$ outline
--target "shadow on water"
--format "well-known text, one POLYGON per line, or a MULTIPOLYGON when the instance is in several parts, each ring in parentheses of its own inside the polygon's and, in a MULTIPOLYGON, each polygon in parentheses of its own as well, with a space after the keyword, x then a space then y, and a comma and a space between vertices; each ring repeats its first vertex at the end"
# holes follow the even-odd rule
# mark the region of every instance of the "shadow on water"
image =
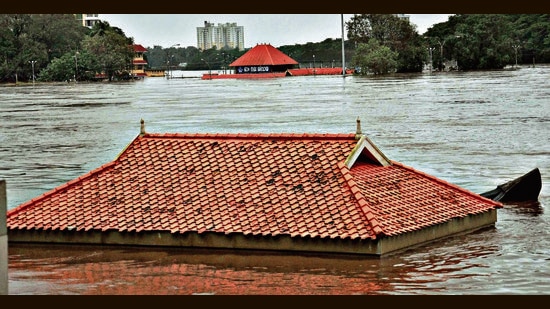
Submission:
POLYGON ((538 201, 525 201, 521 202, 507 202, 503 205, 512 212, 516 214, 520 215, 541 216, 544 212, 544 206, 538 201))

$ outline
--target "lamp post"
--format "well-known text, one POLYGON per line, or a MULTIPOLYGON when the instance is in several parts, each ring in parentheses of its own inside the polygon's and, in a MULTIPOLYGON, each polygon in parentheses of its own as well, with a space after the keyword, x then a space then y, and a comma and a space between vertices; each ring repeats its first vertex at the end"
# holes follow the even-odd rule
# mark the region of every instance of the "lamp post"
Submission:
POLYGON ((209 62, 202 58, 201 57, 201 61, 203 61, 207 64, 209 71, 209 78, 211 81, 211 68, 209 62))
POLYGON ((35 75, 34 64, 38 61, 30 60, 32 61, 28 61, 31 63, 32 67, 32 77, 33 87, 35 84, 35 75))
POLYGON ((175 48, 173 47, 178 47, 181 45, 178 43, 176 44, 172 44, 174 45, 170 46, 166 54, 167 60, 167 69, 168 71, 166 75, 167 79, 169 79, 172 77, 171 74, 171 64, 170 62, 172 57, 173 59, 174 55, 170 55, 170 49, 175 48))
POLYGON ((168 64, 168 75, 170 79, 173 77, 172 74, 172 67, 171 62, 174 57, 174 55, 172 55, 169 57, 168 64))
POLYGON ((514 48, 515 52, 515 67, 519 66, 518 65, 517 58, 517 52, 520 47, 519 45, 513 45, 512 47, 514 48))
POLYGON ((313 73, 315 76, 316 72, 315 66, 316 68, 315 61, 315 55, 313 55, 313 73))

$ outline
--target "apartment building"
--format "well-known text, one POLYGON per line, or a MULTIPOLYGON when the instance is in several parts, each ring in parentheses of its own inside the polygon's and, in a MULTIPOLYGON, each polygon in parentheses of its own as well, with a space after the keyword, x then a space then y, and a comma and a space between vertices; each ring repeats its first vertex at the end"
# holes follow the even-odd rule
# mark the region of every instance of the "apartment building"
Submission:
POLYGON ((97 23, 101 21, 101 20, 98 15, 99 14, 74 14, 77 20, 81 22, 83 26, 85 26, 89 28, 91 28, 97 23))
POLYGON ((237 48, 240 50, 244 50, 244 26, 239 26, 235 23, 219 23, 216 25, 207 21, 204 21, 204 27, 197 27, 197 48, 203 50, 215 47, 219 49, 226 48, 232 49, 237 48))

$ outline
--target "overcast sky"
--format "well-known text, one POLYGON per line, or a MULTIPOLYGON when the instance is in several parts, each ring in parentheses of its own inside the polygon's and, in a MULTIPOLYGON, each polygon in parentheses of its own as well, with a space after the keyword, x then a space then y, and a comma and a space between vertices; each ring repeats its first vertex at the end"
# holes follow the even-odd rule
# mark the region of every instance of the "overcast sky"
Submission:
MULTIPOLYGON (((107 22, 112 26, 122 29, 127 37, 133 37, 136 44, 140 44, 146 47, 152 47, 158 45, 166 48, 178 44, 182 47, 197 46, 196 28, 204 26, 204 20, 213 23, 236 23, 244 28, 244 38, 245 48, 253 47, 257 44, 267 43, 277 47, 284 45, 304 44, 309 42, 318 43, 328 38, 340 39, 342 35, 341 14, 228 14, 224 15, 214 14, 99 14, 99 18, 107 22)), ((447 21, 450 14, 408 14, 413 24, 417 26, 417 30, 421 35, 434 24, 447 21)), ((349 21, 353 14, 344 14, 344 22, 349 21)))

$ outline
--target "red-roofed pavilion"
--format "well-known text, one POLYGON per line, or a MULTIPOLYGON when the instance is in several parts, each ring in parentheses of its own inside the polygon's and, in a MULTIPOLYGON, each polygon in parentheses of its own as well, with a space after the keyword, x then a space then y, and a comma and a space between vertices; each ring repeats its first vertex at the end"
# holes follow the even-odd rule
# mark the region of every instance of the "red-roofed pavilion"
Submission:
POLYGON ((293 59, 271 45, 269 44, 258 44, 228 66, 235 68, 236 74, 255 74, 268 73, 285 72, 286 70, 294 68, 299 63, 293 59))

